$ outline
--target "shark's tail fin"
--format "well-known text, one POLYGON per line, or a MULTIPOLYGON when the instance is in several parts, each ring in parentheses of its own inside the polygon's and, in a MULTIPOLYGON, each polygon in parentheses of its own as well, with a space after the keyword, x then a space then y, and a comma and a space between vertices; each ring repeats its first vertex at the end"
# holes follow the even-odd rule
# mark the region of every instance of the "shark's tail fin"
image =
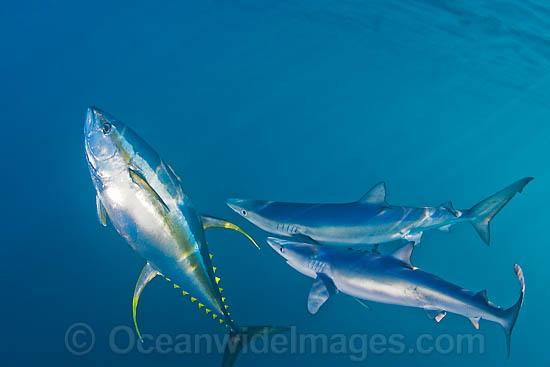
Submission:
POLYGON ((225 350, 222 365, 224 367, 232 367, 242 349, 248 345, 253 339, 260 337, 266 338, 271 335, 283 333, 291 329, 287 327, 269 326, 251 326, 239 328, 235 331, 231 331, 225 350))
POLYGON ((503 327, 505 333, 507 345, 507 356, 509 357, 510 353, 510 349, 511 333, 514 326, 517 320, 518 315, 523 302, 524 295, 525 291, 525 285, 524 276, 522 270, 520 266, 516 264, 514 267, 517 276, 520 283, 521 288, 521 292, 518 301, 511 307, 503 311, 503 317, 501 323, 503 327))
POLYGON ((471 209, 467 210, 467 214, 470 218, 471 224, 486 244, 489 245, 490 237, 489 224, 492 219, 513 197, 517 192, 521 193, 523 189, 534 177, 527 177, 517 181, 505 188, 473 206, 471 209))

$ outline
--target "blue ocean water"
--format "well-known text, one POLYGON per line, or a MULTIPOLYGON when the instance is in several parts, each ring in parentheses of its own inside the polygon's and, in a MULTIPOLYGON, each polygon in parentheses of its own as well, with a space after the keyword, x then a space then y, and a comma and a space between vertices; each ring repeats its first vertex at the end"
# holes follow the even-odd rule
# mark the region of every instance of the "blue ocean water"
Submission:
MULTIPOLYGON (((115 327, 132 327, 131 301, 134 285, 144 263, 111 227, 102 228, 96 218, 94 193, 85 160, 82 132, 86 107, 94 104, 123 120, 145 138, 182 177, 185 190, 201 212, 230 219, 245 228, 263 247, 257 252, 237 233, 214 229, 207 237, 236 321, 242 325, 267 323, 294 326, 300 334, 343 335, 348 342, 354 335, 403 335, 408 345, 404 353, 370 351, 359 363, 347 353, 290 352, 240 356, 238 366, 420 365, 427 366, 547 365, 546 341, 548 292, 546 288, 547 240, 550 127, 550 7, 545 1, 412 1, 376 0, 256 1, 242 0, 189 2, 100 2, 30 1, 5 4, 0 16, 2 143, 3 238, 0 253, 3 269, 1 365, 18 366, 42 363, 73 366, 120 365, 144 366, 219 365, 222 357, 218 352, 179 353, 155 346, 151 352, 132 347, 127 352, 113 351, 113 343, 124 350, 124 334, 110 341, 115 327), (305 202, 340 202, 356 200, 376 182, 386 180, 390 204, 435 205, 451 199, 457 208, 466 208, 525 175, 536 177, 491 223, 491 247, 485 246, 469 224, 458 225, 449 233, 427 232, 413 256, 413 264, 471 290, 488 290, 489 300, 508 308, 520 293, 512 264, 522 264, 526 279, 526 298, 512 337, 512 354, 507 362, 504 335, 497 324, 482 321, 478 332, 467 319, 451 314, 438 324, 427 319, 421 310, 374 303, 368 312, 349 297, 337 295, 315 316, 307 313, 306 300, 312 281, 293 270, 264 243, 267 234, 244 221, 224 204, 229 196, 305 202), (407 353, 421 335, 454 337, 458 334, 480 334, 485 350, 471 353, 445 352, 407 353), (92 351, 81 356, 71 353, 67 331, 75 323, 86 323, 96 335, 92 351)), ((138 315, 142 330, 154 337, 226 332, 162 280, 156 280, 143 292, 138 315)), ((73 339, 83 346, 90 338, 82 334, 73 339)))

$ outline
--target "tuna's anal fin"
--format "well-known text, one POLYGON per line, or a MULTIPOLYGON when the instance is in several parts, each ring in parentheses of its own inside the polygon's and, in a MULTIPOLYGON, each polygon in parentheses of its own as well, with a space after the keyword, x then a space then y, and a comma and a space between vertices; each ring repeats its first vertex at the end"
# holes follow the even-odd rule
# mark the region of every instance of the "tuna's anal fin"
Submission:
POLYGON ((148 263, 144 267, 137 282, 133 298, 133 318, 136 331, 140 340, 143 341, 138 326, 137 321, 136 314, 139 298, 142 292, 146 285, 160 273, 156 270, 148 263))
POLYGON ((225 228, 234 230, 244 235, 259 249, 261 249, 254 240, 245 232, 239 227, 232 223, 222 219, 210 216, 202 215, 201 217, 204 230, 211 228, 225 228))
POLYGON ((319 309, 328 299, 332 295, 337 293, 337 290, 334 285, 332 281, 326 276, 322 274, 318 274, 316 279, 313 284, 308 297, 308 310, 311 314, 315 314, 319 309))
POLYGON ((100 195, 96 195, 96 203, 97 213, 99 221, 103 226, 107 226, 107 213, 99 196, 100 195))
POLYGON ((379 182, 372 187, 367 193, 362 196, 359 202, 364 203, 369 203, 387 207, 391 206, 386 202, 386 189, 385 182, 379 182))

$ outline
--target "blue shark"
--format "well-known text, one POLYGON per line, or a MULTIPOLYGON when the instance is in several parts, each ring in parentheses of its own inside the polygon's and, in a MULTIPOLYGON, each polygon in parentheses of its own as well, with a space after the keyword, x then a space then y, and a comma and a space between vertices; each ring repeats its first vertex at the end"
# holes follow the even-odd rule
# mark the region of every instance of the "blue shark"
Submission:
POLYGON ((470 222, 483 241, 489 246, 490 240, 489 223, 504 206, 534 178, 527 177, 519 180, 468 209, 455 209, 450 201, 435 207, 413 207, 390 205, 386 200, 386 186, 384 182, 377 183, 358 201, 340 204, 313 204, 241 199, 228 199, 227 203, 234 211, 260 228, 274 235, 292 237, 298 240, 326 245, 339 246, 371 245, 400 240, 412 241, 416 244, 420 242, 423 232, 432 229, 448 231, 451 226, 463 222, 470 222))
POLYGON ((462 288, 417 268, 411 264, 411 257, 414 246, 413 242, 408 243, 389 254, 383 255, 339 247, 319 246, 313 244, 296 242, 270 237, 267 243, 295 270, 315 280, 308 295, 308 311, 314 315, 329 297, 340 292, 358 299, 383 303, 424 309, 429 318, 439 322, 450 312, 469 318, 475 328, 479 329, 480 318, 501 324, 506 336, 508 357, 510 353, 510 337, 523 301, 525 290, 525 282, 521 267, 516 264, 514 269, 519 280, 521 289, 519 299, 512 307, 504 309, 489 301, 485 290, 476 293, 462 288))
POLYGON ((209 228, 219 227, 239 231, 250 239, 257 248, 255 241, 234 224, 219 218, 199 214, 187 195, 183 191, 181 181, 173 169, 139 136, 130 128, 112 116, 92 106, 87 112, 84 130, 86 158, 96 193, 96 205, 99 221, 104 226, 110 221, 117 231, 146 262, 135 288, 133 300, 133 317, 137 334, 142 339, 135 316, 140 296, 146 285, 158 275, 168 280, 202 312, 207 316, 230 330, 228 347, 233 346, 233 350, 226 350, 223 365, 230 367, 242 345, 242 340, 249 340, 255 335, 275 333, 285 331, 285 327, 263 326, 239 328, 233 320, 219 286, 220 280, 212 263, 212 256, 209 251, 204 231, 209 228))

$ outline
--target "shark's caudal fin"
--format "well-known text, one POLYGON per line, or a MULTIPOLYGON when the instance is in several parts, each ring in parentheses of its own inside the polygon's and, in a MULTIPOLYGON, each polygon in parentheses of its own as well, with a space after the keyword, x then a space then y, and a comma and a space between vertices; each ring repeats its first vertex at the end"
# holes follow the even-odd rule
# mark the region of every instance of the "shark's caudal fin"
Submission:
POLYGON ((489 245, 490 239, 490 235, 489 224, 493 217, 513 198, 516 193, 521 193, 523 189, 534 177, 527 177, 519 180, 493 195, 475 205, 465 213, 470 217, 471 224, 486 244, 489 245))
POLYGON ((521 291, 520 296, 517 302, 511 307, 503 311, 504 315, 501 324, 503 327, 505 333, 507 345, 507 355, 509 358, 510 352, 511 332, 517 320, 518 315, 523 302, 524 295, 525 291, 525 285, 524 276, 522 270, 518 264, 514 265, 514 269, 518 278, 521 287, 521 291))
MULTIPOLYGON (((263 338, 265 339, 271 335, 287 332, 289 329, 288 327, 266 326, 252 326, 248 327, 244 327, 231 332, 225 349, 222 365, 224 367, 229 367, 233 366, 239 354, 243 348, 247 346, 250 342, 256 338, 263 338)), ((264 340, 265 344, 268 341, 264 340)))

